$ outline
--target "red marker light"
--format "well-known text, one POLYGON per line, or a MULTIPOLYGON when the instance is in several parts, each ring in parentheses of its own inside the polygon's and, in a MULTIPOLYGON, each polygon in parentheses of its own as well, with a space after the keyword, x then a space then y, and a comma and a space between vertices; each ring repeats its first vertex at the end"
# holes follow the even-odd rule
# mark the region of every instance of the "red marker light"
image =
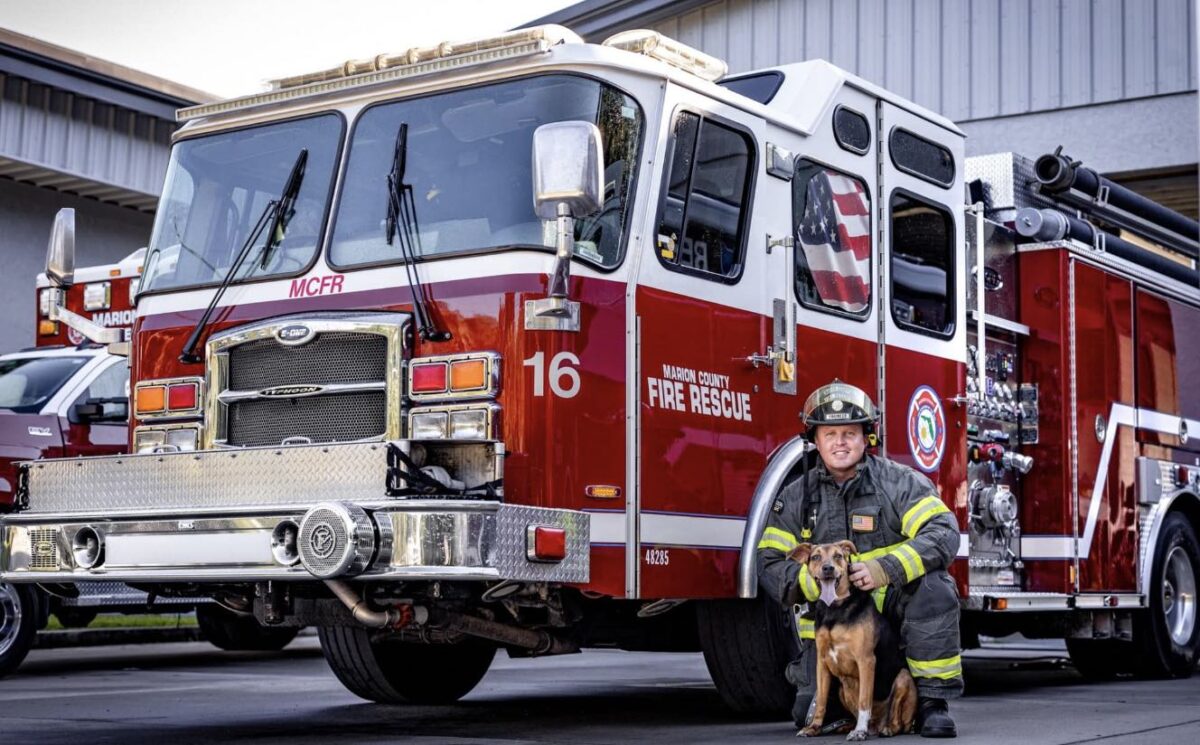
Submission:
POLYGON ((530 525, 527 529, 527 558, 532 561, 547 562, 556 562, 564 560, 567 552, 566 543, 567 537, 565 529, 538 525, 530 525))
POLYGON ((443 392, 447 390, 448 366, 442 362, 437 363, 415 364, 410 367, 410 393, 434 393, 443 392))
POLYGON ((168 387, 167 407, 169 411, 192 410, 198 408, 198 385, 194 383, 185 383, 183 384, 173 384, 168 387))

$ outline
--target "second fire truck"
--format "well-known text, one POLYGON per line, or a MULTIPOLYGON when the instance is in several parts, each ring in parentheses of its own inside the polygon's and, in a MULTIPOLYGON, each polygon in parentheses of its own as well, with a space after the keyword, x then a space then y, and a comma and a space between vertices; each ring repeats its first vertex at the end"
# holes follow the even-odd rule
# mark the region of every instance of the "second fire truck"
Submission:
MULTIPOLYGON (((472 690, 500 648, 514 655, 560 654, 591 646, 702 651, 723 698, 737 710, 784 710, 792 701, 781 671, 795 649, 790 614, 757 597, 753 552, 776 494, 807 457, 797 418, 805 394, 836 377, 872 392, 883 413, 881 453, 926 472, 962 525, 957 577, 968 633, 1066 637, 1081 668, 1102 676, 1136 663, 1152 674, 1186 674, 1196 659, 1200 426, 1195 328, 1200 326, 1195 223, 1169 224, 1061 153, 1034 163, 1009 155, 970 165, 954 123, 819 60, 728 78, 723 63, 651 31, 627 32, 595 46, 556 26, 416 49, 276 82, 269 92, 183 110, 137 301, 131 344, 134 418, 129 456, 37 462, 25 467, 18 509, 3 518, 0 577, 11 582, 73 583, 117 578, 169 593, 198 587, 234 610, 252 610, 263 625, 317 624, 327 661, 350 691, 377 702, 448 702, 472 690)), ((52 240, 48 269, 57 289, 72 283, 66 230, 52 240)))

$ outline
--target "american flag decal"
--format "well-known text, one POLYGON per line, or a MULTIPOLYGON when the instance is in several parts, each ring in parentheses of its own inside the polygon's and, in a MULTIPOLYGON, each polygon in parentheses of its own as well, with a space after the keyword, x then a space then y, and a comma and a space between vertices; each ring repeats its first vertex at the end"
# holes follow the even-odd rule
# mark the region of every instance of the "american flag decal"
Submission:
POLYGON ((870 230, 869 205, 863 185, 858 180, 821 168, 809 179, 805 209, 798 228, 799 239, 815 291, 823 304, 853 313, 862 312, 868 305, 870 294, 870 230))

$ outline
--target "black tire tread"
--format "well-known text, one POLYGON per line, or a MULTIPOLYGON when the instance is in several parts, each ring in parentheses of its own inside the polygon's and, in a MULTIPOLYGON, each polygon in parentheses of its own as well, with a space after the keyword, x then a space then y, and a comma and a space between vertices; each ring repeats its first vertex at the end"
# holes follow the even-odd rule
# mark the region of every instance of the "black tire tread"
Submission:
POLYGON ((318 633, 326 660, 336 677, 349 691, 362 698, 382 704, 418 704, 439 705, 453 703, 471 691, 485 675, 495 654, 495 647, 482 641, 470 640, 451 645, 431 645, 373 638, 369 629, 352 626, 319 627, 318 633))
POLYGON ((699 604, 697 611, 698 630, 706 664, 723 701, 733 712, 744 715, 789 716, 796 689, 783 677, 786 666, 796 655, 796 647, 781 611, 771 602, 759 597, 756 601, 734 600, 709 601, 699 604), (774 622, 770 616, 771 612, 780 615, 779 622, 774 622))
POLYGON ((17 639, 4 655, 0 656, 0 678, 12 673, 21 665, 34 643, 41 618, 44 600, 40 595, 40 591, 31 585, 17 585, 16 589, 22 606, 22 620, 17 632, 17 639))
MULTIPOLYGON (((1178 651, 1157 616, 1162 597, 1151 591, 1148 597, 1149 611, 1134 616, 1134 639, 1140 650, 1138 673, 1144 677, 1155 678, 1189 678, 1195 668, 1200 647, 1200 622, 1193 632, 1191 649, 1184 653, 1178 651)), ((1171 512, 1165 516, 1158 543, 1154 553, 1150 587, 1157 587, 1162 581, 1163 563, 1171 547, 1177 544, 1189 545, 1196 579, 1200 580, 1200 545, 1196 529, 1182 512, 1171 512)))

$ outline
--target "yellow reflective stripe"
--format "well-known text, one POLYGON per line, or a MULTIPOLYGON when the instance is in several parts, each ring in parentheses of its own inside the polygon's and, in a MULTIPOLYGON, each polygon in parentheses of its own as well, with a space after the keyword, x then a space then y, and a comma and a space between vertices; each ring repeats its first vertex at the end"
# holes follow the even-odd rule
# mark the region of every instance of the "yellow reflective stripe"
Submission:
POLYGON ((872 559, 876 559, 894 552, 899 547, 906 544, 904 542, 893 544, 862 553, 851 555, 851 562, 860 562, 872 559))
POLYGON ((799 639, 815 639, 815 623, 813 619, 800 618, 798 622, 799 639))
POLYGON ((815 579, 810 576, 807 565, 802 565, 798 577, 798 584, 805 598, 810 601, 815 601, 820 595, 820 589, 815 579))
POLYGON ((784 553, 790 552, 794 546, 789 546, 781 542, 765 538, 758 543, 757 549, 772 548, 784 553))
POLYGON ((922 559, 913 547, 907 543, 903 543, 896 546, 891 555, 898 559, 904 569, 906 578, 906 582, 910 582, 923 575, 925 572, 922 559))
POLYGON ((879 612, 882 613, 886 596, 887 587, 886 586, 875 589, 872 593, 872 597, 876 607, 879 612))
POLYGON ((941 500, 933 494, 920 500, 902 516, 902 533, 907 537, 912 538, 929 519, 938 514, 950 511, 941 500))
POLYGON ((960 654, 955 656, 936 660, 923 661, 906 658, 908 666, 914 677, 945 679, 951 679, 962 675, 962 664, 960 654))
POLYGON ((776 539, 785 544, 789 544, 789 550, 799 544, 798 543, 795 535, 779 528, 773 527, 767 527, 762 534, 764 539, 769 537, 776 539))

